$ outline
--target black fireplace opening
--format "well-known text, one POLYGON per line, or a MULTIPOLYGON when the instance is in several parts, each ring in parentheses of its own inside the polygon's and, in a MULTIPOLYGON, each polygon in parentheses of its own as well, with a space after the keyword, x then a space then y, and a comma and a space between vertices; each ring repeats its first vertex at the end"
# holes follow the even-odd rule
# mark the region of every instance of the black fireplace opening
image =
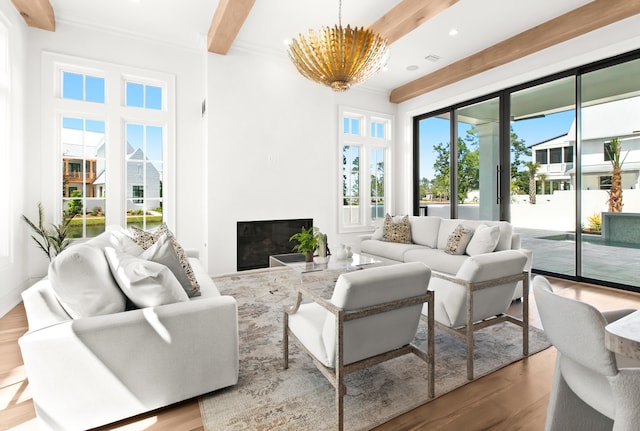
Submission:
POLYGON ((313 218, 306 218, 302 219, 271 220, 251 221, 237 221, 237 271, 269 267, 269 256, 278 254, 293 253, 292 249, 296 242, 290 242, 289 238, 294 234, 301 231, 302 226, 307 229, 313 226, 313 218))

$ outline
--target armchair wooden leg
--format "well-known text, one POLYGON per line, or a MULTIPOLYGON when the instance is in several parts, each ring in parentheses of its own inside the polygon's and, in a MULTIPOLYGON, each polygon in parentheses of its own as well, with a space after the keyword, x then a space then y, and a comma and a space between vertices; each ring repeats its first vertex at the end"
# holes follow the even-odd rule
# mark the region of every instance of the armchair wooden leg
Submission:
POLYGON ((528 356, 529 350, 529 281, 528 272, 523 281, 523 299, 522 303, 523 311, 523 356, 528 356))
POLYGON ((428 344, 427 349, 429 373, 428 390, 428 394, 431 399, 435 396, 435 329, 434 312, 434 301, 433 299, 428 302, 428 315, 427 326, 428 344))
POLYGON ((341 379, 337 382, 336 393, 336 403, 337 423, 337 427, 338 431, 343 431, 344 425, 344 397, 345 393, 343 380, 341 379))
POLYGON ((283 369, 288 369, 288 317, 288 313, 284 312, 283 327, 283 369))
POLYGON ((473 296, 471 290, 467 288, 467 314, 466 333, 467 355, 467 376, 468 380, 473 380, 474 372, 473 356, 474 348, 473 321, 473 296))

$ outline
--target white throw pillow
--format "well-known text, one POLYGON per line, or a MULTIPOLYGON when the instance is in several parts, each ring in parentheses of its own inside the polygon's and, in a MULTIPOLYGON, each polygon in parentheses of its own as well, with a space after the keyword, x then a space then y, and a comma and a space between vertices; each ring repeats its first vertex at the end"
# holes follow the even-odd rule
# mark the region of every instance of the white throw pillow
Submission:
POLYGON ((183 289, 179 282, 169 268, 159 263, 150 261, 140 257, 134 256, 118 251, 111 247, 105 247, 104 253, 112 273, 118 284, 127 297, 138 307, 143 308, 178 302, 189 301, 189 297, 183 289))
POLYGON ((187 292, 190 297, 201 296, 200 287, 184 250, 178 242, 173 233, 169 230, 167 225, 163 222, 157 229, 152 232, 148 232, 133 226, 130 228, 132 233, 132 238, 134 242, 145 250, 152 246, 163 234, 167 234, 171 240, 180 261, 184 273, 190 282, 191 287, 187 292))
POLYGON ((87 244, 78 244, 70 247, 58 255, 50 264, 48 270, 48 276, 55 294, 58 300, 68 314, 74 319, 78 318, 110 314, 125 311, 126 299, 112 276, 107 262, 101 249, 87 244))
POLYGON ((466 249, 466 253, 470 256, 493 252, 497 246, 500 236, 500 230, 499 226, 489 226, 485 224, 481 224, 476 229, 466 249))
POLYGON ((454 255, 460 255, 464 254, 467 247, 473 235, 473 229, 469 227, 459 224, 454 230, 449 237, 447 243, 445 250, 446 253, 454 255))
POLYGON ((141 254, 141 257, 147 260, 161 264, 169 268, 181 285, 187 295, 189 294, 192 288, 190 280, 185 273, 170 236, 166 233, 159 237, 157 241, 141 254))

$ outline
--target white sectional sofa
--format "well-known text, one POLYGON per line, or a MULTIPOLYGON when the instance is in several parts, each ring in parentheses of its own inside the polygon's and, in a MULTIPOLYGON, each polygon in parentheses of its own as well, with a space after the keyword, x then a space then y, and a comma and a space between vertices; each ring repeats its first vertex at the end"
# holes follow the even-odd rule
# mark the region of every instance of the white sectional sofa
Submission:
MULTIPOLYGON (((506 222, 447 219, 431 216, 418 217, 410 216, 402 223, 397 216, 393 221, 389 216, 385 223, 388 227, 381 227, 372 235, 362 237, 359 250, 363 254, 379 258, 389 263, 398 262, 422 262, 432 269, 432 276, 428 288, 434 291, 434 317, 436 326, 465 341, 467 345, 467 377, 473 380, 473 331, 489 325, 508 321, 523 328, 523 354, 528 355, 528 287, 531 253, 520 248, 520 237, 512 232, 512 226, 506 222), (513 299, 522 297, 522 318, 516 318, 506 313, 513 299), (410 234, 406 232, 409 224, 410 234)), ((426 305, 422 312, 428 315, 426 305)))
MULTIPOLYGON (((530 272, 531 268, 532 254, 530 250, 521 248, 520 234, 514 233, 511 223, 504 221, 486 221, 480 220, 446 219, 435 216, 408 216, 411 229, 411 243, 400 243, 383 241, 383 227, 378 227, 374 233, 360 236, 360 252, 367 255, 380 258, 386 261, 397 262, 406 262, 419 261, 425 263, 434 271, 452 276, 456 275, 462 268, 466 261, 472 258, 465 266, 469 267, 483 253, 472 256, 468 254, 456 255, 446 253, 445 250, 449 236, 460 223, 476 230, 480 225, 491 226, 498 226, 500 233, 496 247, 491 253, 489 260, 497 266, 513 257, 513 253, 503 253, 504 251, 515 250, 525 254, 527 260, 524 270, 530 272)), ((522 283, 518 283, 514 292, 513 299, 522 298, 522 283)), ((396 222, 400 218, 395 216, 396 222)))
MULTIPOLYGON (((19 341, 37 415, 43 429, 72 431, 93 428, 165 406, 238 383, 238 341, 237 306, 234 298, 221 295, 195 255, 187 258, 199 285, 200 296, 188 297, 183 291, 178 302, 163 300, 156 305, 126 311, 121 309, 126 300, 118 297, 118 284, 112 276, 103 248, 109 247, 122 253, 132 250, 120 227, 111 229, 86 243, 74 245, 58 256, 50 266, 49 275, 22 293, 30 329, 19 341), (108 290, 114 299, 98 304, 105 299, 95 297, 108 290), (78 290, 77 304, 73 304, 71 288, 78 290), (54 289, 54 284, 66 281, 62 289, 54 289), (68 269, 76 274, 64 274, 68 269)), ((165 280, 166 270, 154 275, 156 280, 165 280)))

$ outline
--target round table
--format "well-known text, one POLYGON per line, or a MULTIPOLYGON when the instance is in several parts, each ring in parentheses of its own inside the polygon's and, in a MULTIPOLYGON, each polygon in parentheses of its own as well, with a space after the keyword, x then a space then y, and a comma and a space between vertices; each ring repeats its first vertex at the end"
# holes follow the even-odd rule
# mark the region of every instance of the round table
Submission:
POLYGON ((640 311, 636 311, 605 326, 605 345, 610 350, 626 357, 640 360, 640 311))

